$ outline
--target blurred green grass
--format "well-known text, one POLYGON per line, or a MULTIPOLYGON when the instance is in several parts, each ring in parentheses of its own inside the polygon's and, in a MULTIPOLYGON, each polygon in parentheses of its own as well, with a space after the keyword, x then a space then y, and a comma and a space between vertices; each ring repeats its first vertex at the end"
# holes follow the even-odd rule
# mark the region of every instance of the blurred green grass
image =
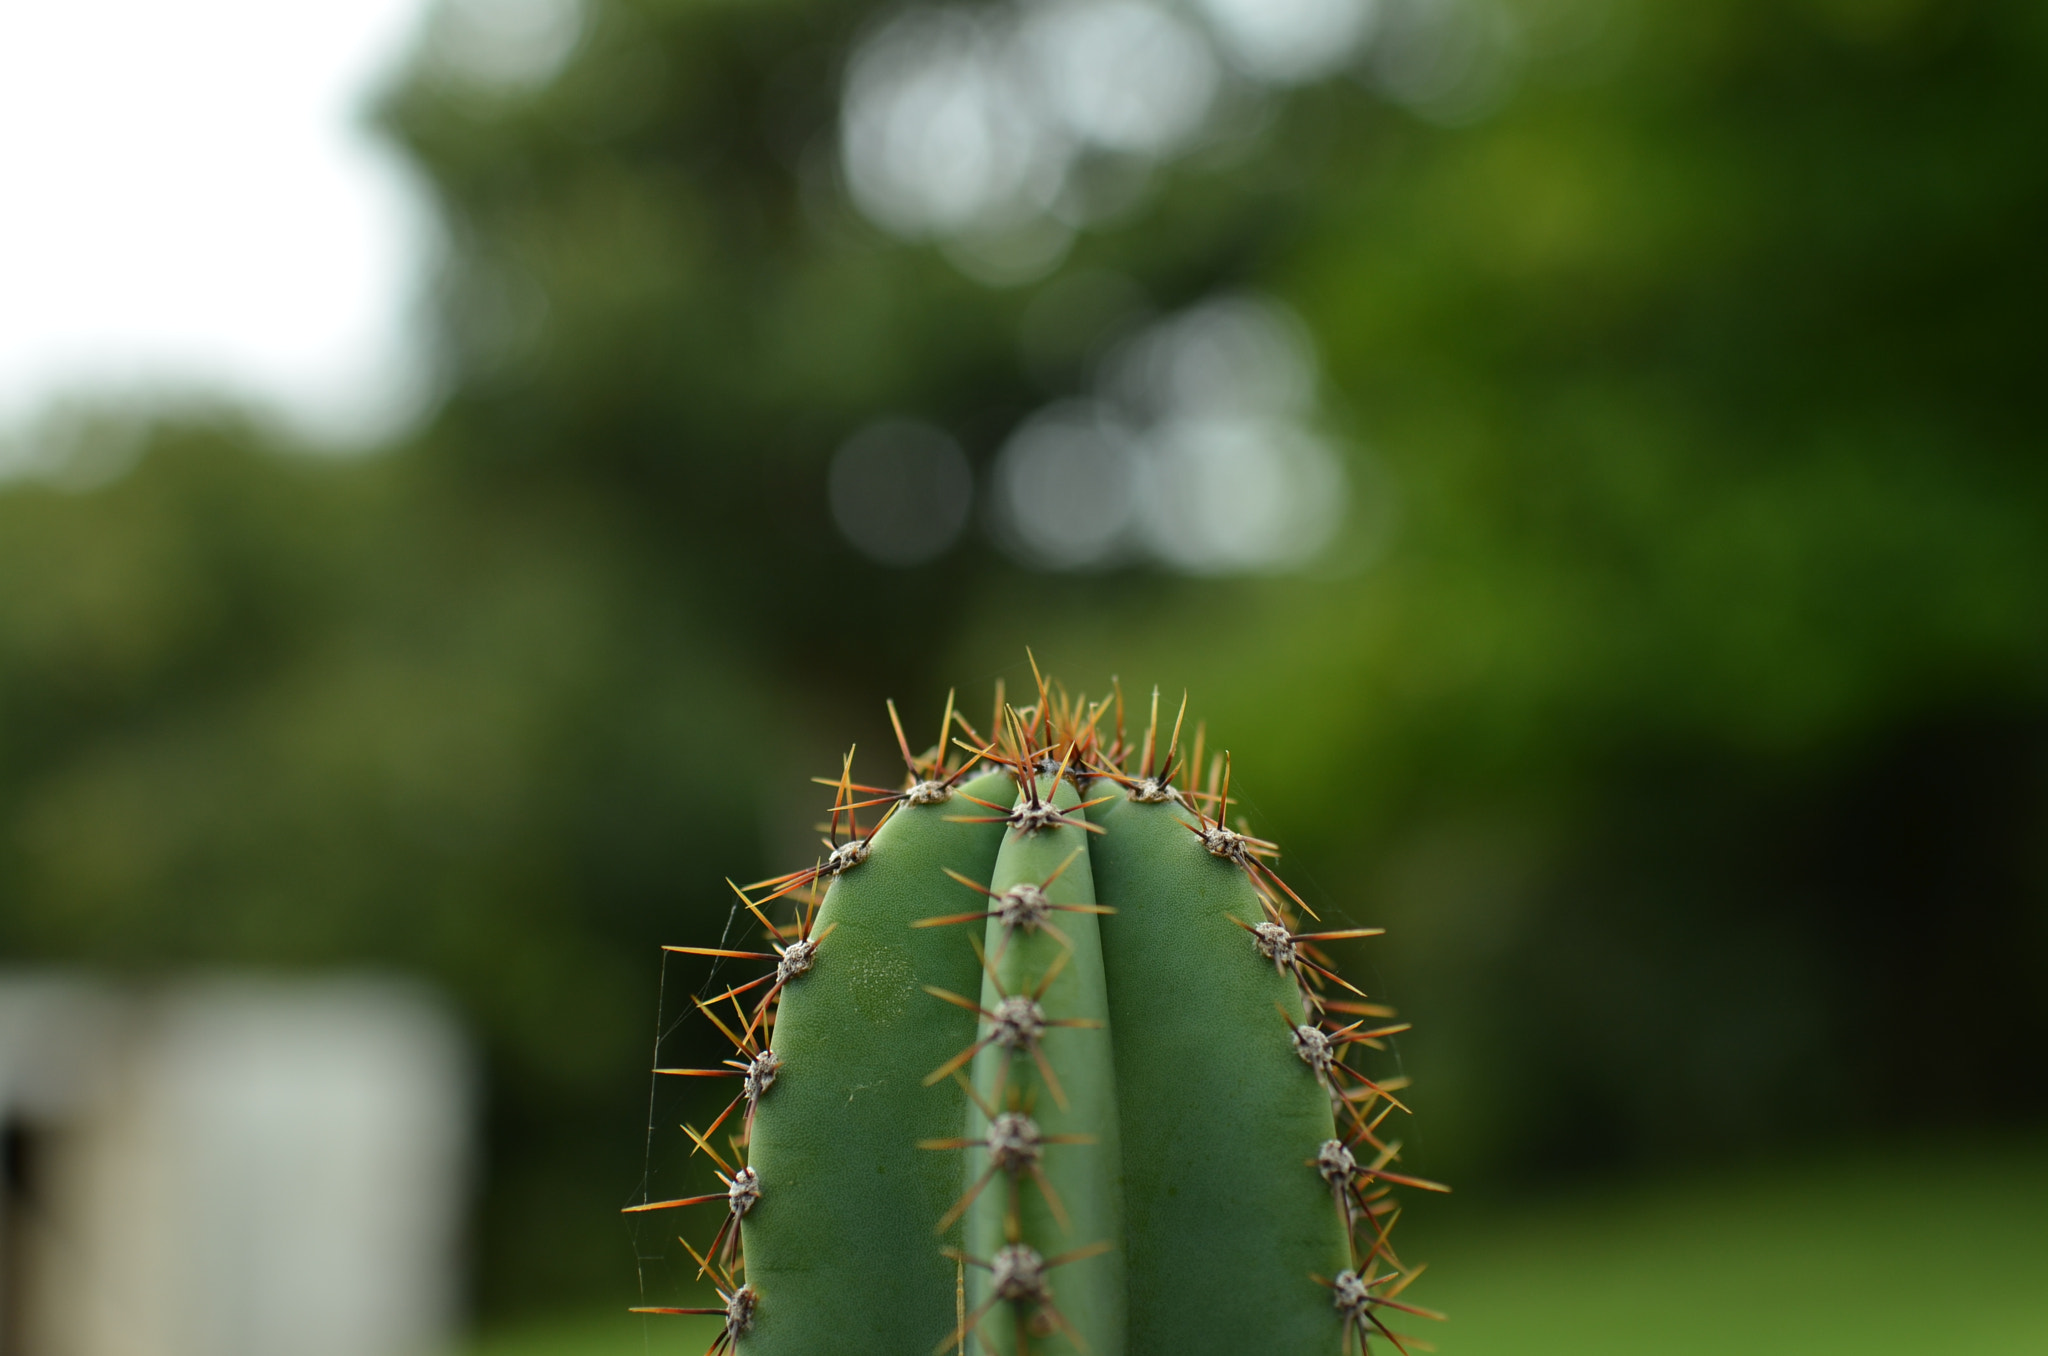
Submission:
POLYGON ((1428 1336, 1445 1356, 1637 1353, 1898 1354, 2048 1352, 2048 1231, 2048 1150, 1942 1148, 1832 1161, 1796 1169, 1725 1170, 1698 1180, 1505 1212, 1489 1221, 1458 1221, 1413 1251, 1434 1264, 1411 1295, 1454 1316, 1428 1336))
MULTIPOLYGON (((2035 1356, 2048 1350, 2048 1144, 1909 1148, 1788 1167, 1729 1168, 1689 1181, 1575 1194, 1557 1201, 1496 1208, 1470 1197, 1423 1203, 1409 1251, 1432 1264, 1409 1297, 1453 1315, 1424 1334, 1443 1356, 1667 1356, 1795 1356, 1840 1352, 1866 1356, 2035 1356)), ((716 1326, 691 1319, 645 1319, 621 1313, 560 1320, 486 1335, 465 1356, 667 1356, 704 1351, 716 1326)))

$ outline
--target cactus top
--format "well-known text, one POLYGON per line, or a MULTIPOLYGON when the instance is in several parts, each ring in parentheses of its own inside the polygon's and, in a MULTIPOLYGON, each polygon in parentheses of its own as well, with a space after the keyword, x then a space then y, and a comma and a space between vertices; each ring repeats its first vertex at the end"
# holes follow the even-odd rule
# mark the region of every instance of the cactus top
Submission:
POLYGON ((734 1097, 688 1137, 720 1170, 724 1191, 634 1207, 636 1212, 724 1200, 724 1221, 692 1263, 718 1287, 721 1308, 655 1310, 723 1315, 712 1356, 966 1356, 1239 1356, 1244 1352, 1341 1353, 1402 1340, 1389 1324, 1398 1314, 1433 1316, 1399 1298, 1414 1276, 1392 1247, 1393 1188, 1444 1189, 1395 1170, 1399 1079, 1374 1077, 1367 1053, 1404 1028, 1337 973, 1329 948, 1377 929, 1300 930, 1311 910, 1274 870, 1278 847, 1249 833, 1231 801, 1228 754, 1204 762, 1204 731, 1183 751, 1181 717, 1164 733, 1156 690, 1143 735, 1128 736, 1121 693, 1093 704, 1041 681, 1030 705, 998 703, 986 734, 948 705, 936 745, 918 755, 895 724, 907 775, 898 787, 859 785, 842 765, 820 856, 811 867, 736 889, 767 950, 674 946, 676 953, 765 962, 770 971, 697 1004, 733 1051, 720 1067, 656 1072, 739 1081, 734 1097))

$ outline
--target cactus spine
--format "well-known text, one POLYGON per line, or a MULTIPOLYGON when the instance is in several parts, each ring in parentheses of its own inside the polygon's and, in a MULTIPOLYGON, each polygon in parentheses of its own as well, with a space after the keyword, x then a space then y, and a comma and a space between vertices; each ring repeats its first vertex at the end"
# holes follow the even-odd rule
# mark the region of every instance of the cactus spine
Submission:
POLYGON ((1180 1356, 1366 1352, 1375 1336, 1400 1346, 1389 1311, 1432 1316, 1398 1298, 1413 1276, 1391 1249, 1392 1187, 1443 1188, 1391 1170, 1400 1146, 1383 1132, 1400 1084, 1360 1072, 1351 1055, 1404 1028, 1334 971, 1319 946, 1377 929, 1296 930, 1308 907, 1271 869, 1278 849, 1232 822, 1228 755, 1217 755, 1201 787, 1202 734, 1184 759, 1179 718, 1163 732, 1156 691, 1143 737, 1127 740, 1122 700, 1069 699, 1040 680, 1032 705, 998 705, 987 738, 948 704, 938 745, 920 757, 895 725, 908 776, 899 789, 853 783, 850 756, 837 780, 826 853, 814 867, 736 890, 772 950, 670 947, 671 951, 772 967, 697 1005, 734 1048, 721 1069, 657 1069, 657 1074, 734 1079, 735 1096, 691 1141, 717 1165, 722 1191, 631 1207, 634 1212, 715 1205, 723 1216, 703 1251, 683 1240, 722 1301, 716 1308, 642 1310, 723 1315, 712 1356, 938 1356, 1180 1356))

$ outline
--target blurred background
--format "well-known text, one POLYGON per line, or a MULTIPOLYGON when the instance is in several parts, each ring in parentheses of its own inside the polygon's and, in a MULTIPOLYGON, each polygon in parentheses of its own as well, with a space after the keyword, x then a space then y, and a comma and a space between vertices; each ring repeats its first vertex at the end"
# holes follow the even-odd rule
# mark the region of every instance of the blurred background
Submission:
POLYGON ((1405 1222, 1444 1353, 2048 1351, 2048 492, 2040 328, 2048 291, 2048 9, 1992 0, 1021 0, 902 6, 816 0, 93 1, 0 14, 0 1132, 0 1352, 551 1356, 701 1350, 708 1333, 621 1312, 693 1293, 673 1238, 616 1210, 698 1180, 674 1126, 691 1108, 645 1070, 710 1050, 681 1015, 706 976, 656 949, 719 934, 736 880, 808 862, 819 789, 851 741, 869 778, 891 776, 883 698, 931 727, 952 684, 974 712, 1035 653, 1073 688, 1187 691, 1293 883, 1329 916, 1390 929, 1345 959, 1412 1022, 1410 1167, 1458 1186, 1405 1222), (82 1320, 137 1275, 189 1296, 82 1320))

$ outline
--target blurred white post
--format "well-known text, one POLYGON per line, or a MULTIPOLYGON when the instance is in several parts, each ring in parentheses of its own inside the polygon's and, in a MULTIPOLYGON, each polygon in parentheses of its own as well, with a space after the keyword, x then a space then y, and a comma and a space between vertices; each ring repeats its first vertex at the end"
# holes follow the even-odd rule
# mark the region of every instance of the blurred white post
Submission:
POLYGON ((448 1344, 458 1315, 460 1230, 468 1183, 473 1078, 464 1041, 446 1014, 415 987, 375 980, 208 980, 137 998, 76 981, 0 974, 0 1144, 7 1150, 0 1185, 0 1356, 423 1356, 448 1344))

